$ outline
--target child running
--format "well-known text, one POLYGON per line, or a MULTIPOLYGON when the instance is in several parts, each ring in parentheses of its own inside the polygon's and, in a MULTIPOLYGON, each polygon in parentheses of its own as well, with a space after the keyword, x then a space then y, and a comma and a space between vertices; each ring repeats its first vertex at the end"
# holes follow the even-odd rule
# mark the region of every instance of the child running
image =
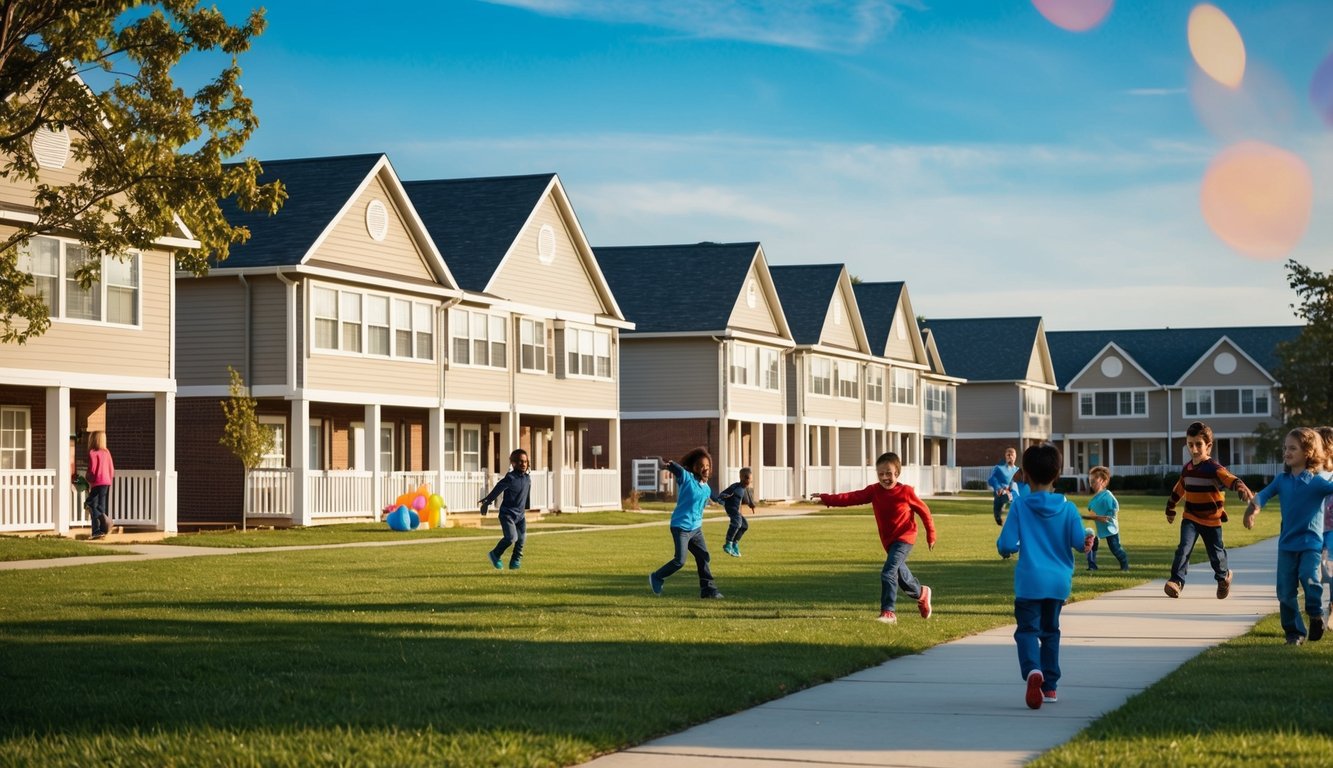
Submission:
POLYGON ((1087 554, 1087 570, 1098 570, 1096 559, 1098 548, 1098 539, 1104 538, 1112 554, 1119 563, 1121 571, 1129 571, 1128 557, 1120 543, 1118 521, 1118 501, 1108 488, 1110 477, 1110 470, 1103 466, 1097 466, 1089 470, 1089 484, 1094 494, 1088 504, 1089 514, 1081 516, 1086 520, 1095 521, 1096 536, 1093 541, 1092 548, 1087 554))
POLYGON ((710 567, 710 557, 702 531, 703 509, 709 501, 721 501, 707 483, 711 474, 711 457, 706 448, 700 447, 688 452, 678 463, 674 461, 664 462, 665 467, 671 472, 676 482, 677 501, 670 520, 670 527, 674 548, 674 557, 648 576, 650 587, 654 595, 661 595, 665 579, 684 567, 687 550, 694 557, 700 585, 700 597, 704 599, 720 599, 724 597, 716 587, 710 567))
POLYGON ((756 507, 751 489, 752 481, 752 471, 749 467, 740 469, 738 481, 722 491, 718 496, 721 500, 730 522, 726 534, 724 552, 734 557, 742 557, 739 548, 739 541, 748 529, 749 525, 741 510, 742 503, 748 505, 752 515, 756 507))
POLYGON ((1014 633, 1022 677, 1026 681, 1025 702, 1032 710, 1057 700, 1057 687, 1061 674, 1059 665, 1060 615, 1064 603, 1070 595, 1074 570, 1073 551, 1090 552, 1094 536, 1085 534, 1076 505, 1053 490, 1063 462, 1060 451, 1051 443, 1026 448, 1021 463, 1033 491, 1013 501, 996 544, 1000 555, 1019 554, 1014 577, 1014 611, 1017 627, 1014 633))
POLYGON ((511 470, 500 480, 489 494, 479 501, 482 516, 486 516, 489 505, 503 494, 498 516, 503 536, 488 554, 488 558, 495 570, 503 569, 501 557, 512 544, 513 548, 508 567, 512 570, 520 570, 526 535, 526 511, 529 501, 531 485, 528 453, 522 449, 515 449, 510 455, 511 470))
POLYGON ((1315 473, 1325 465, 1325 448, 1319 433, 1311 428, 1300 427, 1290 431, 1284 440, 1283 455, 1284 471, 1250 501, 1243 522, 1246 528, 1252 528, 1256 516, 1265 503, 1276 495, 1280 500, 1281 519, 1276 576, 1276 588, 1281 620, 1288 645, 1299 645, 1308 640, 1314 642, 1323 636, 1326 624, 1322 601, 1323 589, 1319 572, 1320 551, 1323 544, 1323 508, 1325 497, 1333 493, 1333 482, 1315 473), (1304 588, 1306 610, 1310 623, 1308 636, 1300 614, 1298 599, 1298 584, 1304 588))
POLYGON ((986 483, 994 493, 993 508, 993 515, 997 525, 1002 525, 1002 513, 1006 504, 1011 501, 1011 485, 1014 476, 1018 469, 1015 462, 1017 455, 1015 448, 1009 447, 1004 450, 1004 462, 995 465, 986 483))
POLYGON ((1184 587, 1190 556, 1198 539, 1203 540, 1217 583, 1216 598, 1221 599, 1228 597, 1233 574, 1228 568, 1221 526, 1227 519, 1224 507, 1224 488, 1234 489, 1242 501, 1250 501, 1254 495, 1242 481, 1211 457, 1213 434, 1211 428, 1203 422, 1193 422, 1186 428, 1186 447, 1192 459, 1185 464, 1165 508, 1167 523, 1174 523, 1177 505, 1183 498, 1185 503, 1178 548, 1173 559, 1171 575, 1164 587, 1165 595, 1177 599, 1184 587))
POLYGON ((932 590, 918 581, 907 567, 907 559, 916 541, 917 529, 913 511, 919 516, 926 530, 928 548, 932 550, 936 542, 936 532, 929 509, 911 486, 896 482, 901 470, 901 461, 894 452, 881 454, 876 461, 876 470, 879 482, 858 491, 836 494, 812 494, 828 507, 841 507, 871 504, 881 543, 887 555, 881 574, 880 622, 892 624, 897 622, 895 610, 897 594, 900 588, 907 596, 915 599, 922 619, 928 619, 932 614, 932 590))

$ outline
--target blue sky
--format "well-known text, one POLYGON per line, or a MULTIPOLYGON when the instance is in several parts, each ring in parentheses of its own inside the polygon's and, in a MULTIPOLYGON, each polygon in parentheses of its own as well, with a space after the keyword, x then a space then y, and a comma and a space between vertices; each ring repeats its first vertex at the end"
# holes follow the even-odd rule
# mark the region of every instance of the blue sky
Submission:
MULTIPOLYGON (((1294 323, 1282 260, 1258 261, 1232 250, 1210 231, 1199 210, 1200 179, 1217 153, 1237 141, 1259 139, 1294 153, 1308 166, 1315 190, 1310 226, 1289 256, 1322 271, 1333 267, 1333 130, 1320 121, 1308 98, 1311 76, 1333 49, 1333 2, 1318 0, 1219 2, 1246 41, 1246 84, 1237 95, 1219 90, 1194 66, 1186 37, 1191 2, 1119 0, 1101 25, 1083 34, 1064 31, 1023 0, 884 1, 880 0, 457 0, 407 5, 277 0, 267 9, 268 29, 242 59, 244 83, 262 123, 247 151, 261 160, 384 151, 405 180, 558 172, 593 246, 759 240, 772 264, 840 262, 863 281, 906 280, 918 313, 937 318, 1039 314, 1051 330, 1294 323)), ((250 6, 226 1, 219 6, 237 18, 250 6)))

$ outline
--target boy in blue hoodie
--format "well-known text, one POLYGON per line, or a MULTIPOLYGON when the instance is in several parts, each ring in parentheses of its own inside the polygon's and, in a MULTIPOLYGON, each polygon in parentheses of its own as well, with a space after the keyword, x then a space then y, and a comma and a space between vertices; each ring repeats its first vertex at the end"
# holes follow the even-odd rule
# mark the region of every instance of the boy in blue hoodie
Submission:
POLYGON ((1025 702, 1032 710, 1057 700, 1056 690, 1060 674, 1059 662, 1060 612, 1070 593, 1074 569, 1073 550, 1089 552, 1094 537, 1085 534, 1077 507, 1063 496, 1052 491, 1063 463, 1060 451, 1051 443, 1026 448, 1022 460, 1022 469, 1031 486, 1031 493, 1014 499, 997 541, 997 548, 1002 557, 1018 553, 1020 557, 1016 566, 1014 612, 1017 625, 1014 635, 1016 641, 1021 673, 1026 682, 1025 702))

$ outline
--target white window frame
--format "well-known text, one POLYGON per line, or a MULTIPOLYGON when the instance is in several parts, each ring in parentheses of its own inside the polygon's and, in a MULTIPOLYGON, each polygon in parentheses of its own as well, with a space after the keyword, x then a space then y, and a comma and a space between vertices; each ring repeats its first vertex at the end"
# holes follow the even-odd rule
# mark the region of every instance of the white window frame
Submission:
POLYGON ((1079 419, 1139 419, 1148 417, 1148 391, 1141 390, 1085 390, 1079 392, 1079 419), (1098 396, 1115 395, 1116 413, 1096 413, 1098 396))
POLYGON ((944 414, 949 414, 949 387, 937 384, 923 383, 923 408, 928 412, 944 414))
POLYGON ((443 471, 457 471, 459 466, 458 439, 459 431, 457 425, 449 424, 444 426, 443 443, 443 471))
POLYGON ((778 350, 764 347, 759 347, 758 352, 758 375, 760 379, 760 388, 771 391, 776 391, 780 390, 781 364, 781 355, 778 350))
POLYGON ((518 368, 519 372, 542 374, 547 374, 548 342, 547 332, 551 321, 543 319, 520 317, 519 322, 519 345, 518 368))
POLYGON ((451 366, 496 369, 506 369, 508 364, 507 357, 508 315, 490 313, 473 308, 454 308, 450 309, 449 319, 450 359, 451 366), (483 352, 486 357, 485 361, 477 362, 483 352), (460 342, 465 346, 459 347, 460 342))
POLYGON ((729 382, 740 387, 751 387, 757 385, 757 380, 755 368, 757 364, 757 349, 749 345, 737 342, 732 342, 729 366, 729 382))
POLYGON ((377 438, 376 449, 379 455, 379 470, 386 472, 394 472, 398 465, 397 461, 400 453, 397 438, 395 423, 381 421, 379 427, 379 434, 377 438))
POLYGON ((833 362, 830 358, 811 355, 808 362, 807 392, 813 396, 833 397, 833 362))
POLYGON ((1182 416, 1193 418, 1207 416, 1227 417, 1266 416, 1271 415, 1273 397, 1271 387, 1254 386, 1250 387, 1190 387, 1182 389, 1181 402, 1182 416), (1220 412, 1217 408, 1217 395, 1218 391, 1236 391, 1238 408, 1237 412, 1220 412), (1245 411, 1245 397, 1250 394, 1251 410, 1245 411), (1264 410, 1258 411, 1257 404, 1261 398, 1264 402, 1264 410), (1203 408, 1206 400, 1207 409, 1203 408))
POLYGON ((31 470, 32 448, 31 408, 27 406, 0 406, 0 469, 15 470, 31 470), (5 422, 14 419, 13 426, 6 427, 5 422), (17 423, 18 417, 22 417, 22 426, 17 423), (21 465, 18 458, 23 459, 21 465), (19 439, 9 440, 15 437, 19 439))
POLYGON ((605 380, 611 380, 610 332, 604 330, 567 325, 565 329, 566 377, 605 380), (585 353, 583 346, 588 346, 589 350, 585 353), (591 369, 585 373, 584 368, 591 369))
POLYGON ((463 424, 459 430, 460 441, 458 445, 460 469, 465 472, 480 472, 483 465, 482 446, 482 430, 480 424, 463 424), (469 437, 475 439, 475 448, 469 448, 469 437), (469 466, 469 456, 475 457, 475 466, 469 466))
POLYGON ((895 367, 891 369, 890 392, 890 404, 911 406, 916 404, 916 394, 917 378, 916 371, 905 368, 895 367))
POLYGON ((866 371, 866 384, 865 388, 866 398, 869 402, 884 403, 884 383, 885 385, 884 366, 872 364, 867 366, 866 371))
POLYGON ((1154 466, 1166 464, 1167 450, 1161 438, 1132 438, 1130 442, 1131 466, 1154 466), (1138 461, 1141 456, 1146 461, 1138 461), (1148 460, 1155 457, 1156 461, 1148 460))
MULTIPOLYGON (((88 249, 79 242, 53 237, 33 237, 18 254, 18 270, 34 275, 31 248, 33 242, 50 243, 55 245, 55 274, 42 273, 55 295, 45 297, 49 316, 53 322, 87 323, 122 328, 142 329, 143 307, 143 260, 141 251, 129 251, 120 258, 105 254, 88 256, 88 249), (75 248, 82 251, 86 257, 100 259, 100 275, 88 290, 93 299, 97 316, 93 318, 70 317, 69 296, 74 291, 82 291, 75 280, 69 262, 75 248), (133 322, 108 321, 109 292, 117 290, 132 292, 133 322), (111 282, 110 278, 120 269, 127 266, 132 276, 132 283, 111 282)), ((33 296, 40 291, 35 284, 26 287, 25 292, 33 296)))
POLYGON ((1025 388, 1023 391, 1025 413, 1031 416, 1048 416, 1050 411, 1049 400, 1049 395, 1047 390, 1034 388, 1025 388))
POLYGON ((285 416, 261 415, 257 416, 258 423, 271 429, 275 439, 261 459, 260 468, 287 468, 286 445, 287 423, 285 416))
POLYGON ((834 377, 833 388, 838 398, 850 400, 859 400, 860 386, 860 367, 857 362, 848 360, 836 360, 834 365, 833 372, 834 377))
POLYGON ((313 471, 325 471, 328 467, 327 456, 325 449, 326 432, 324 428, 325 421, 321 418, 313 418, 308 421, 308 454, 306 458, 306 468, 313 471))
POLYGON ((368 290, 315 282, 310 287, 308 317, 310 350, 315 354, 399 360, 429 363, 434 362, 434 304, 368 290), (372 338, 378 330, 381 337, 387 332, 388 352, 371 352, 372 338), (319 329, 321 323, 333 325, 332 346, 321 340, 319 329), (322 295, 332 294, 331 313, 320 308, 322 295), (383 318, 371 311, 372 302, 387 309, 387 317, 383 318), (358 349, 349 349, 348 337, 355 339, 358 349))

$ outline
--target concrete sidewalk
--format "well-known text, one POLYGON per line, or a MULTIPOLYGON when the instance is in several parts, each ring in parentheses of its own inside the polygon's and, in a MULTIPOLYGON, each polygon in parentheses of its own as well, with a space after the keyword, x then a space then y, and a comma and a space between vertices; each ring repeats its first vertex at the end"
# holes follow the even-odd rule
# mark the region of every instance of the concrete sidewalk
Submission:
MULTIPOLYGON (((1208 562, 1195 563, 1182 597, 1174 600, 1163 595, 1164 579, 1066 606, 1062 613, 1060 700, 1033 711, 1026 708, 1011 625, 948 643, 650 742, 586 763, 591 768, 720 768, 790 768, 801 765, 838 766, 1021 766, 1061 743, 1205 649, 1247 632, 1261 617, 1276 612, 1275 583, 1276 539, 1227 552, 1234 579, 1230 597, 1218 601, 1208 562)), ((936 612, 948 612, 948 595, 937 596, 936 612)))

